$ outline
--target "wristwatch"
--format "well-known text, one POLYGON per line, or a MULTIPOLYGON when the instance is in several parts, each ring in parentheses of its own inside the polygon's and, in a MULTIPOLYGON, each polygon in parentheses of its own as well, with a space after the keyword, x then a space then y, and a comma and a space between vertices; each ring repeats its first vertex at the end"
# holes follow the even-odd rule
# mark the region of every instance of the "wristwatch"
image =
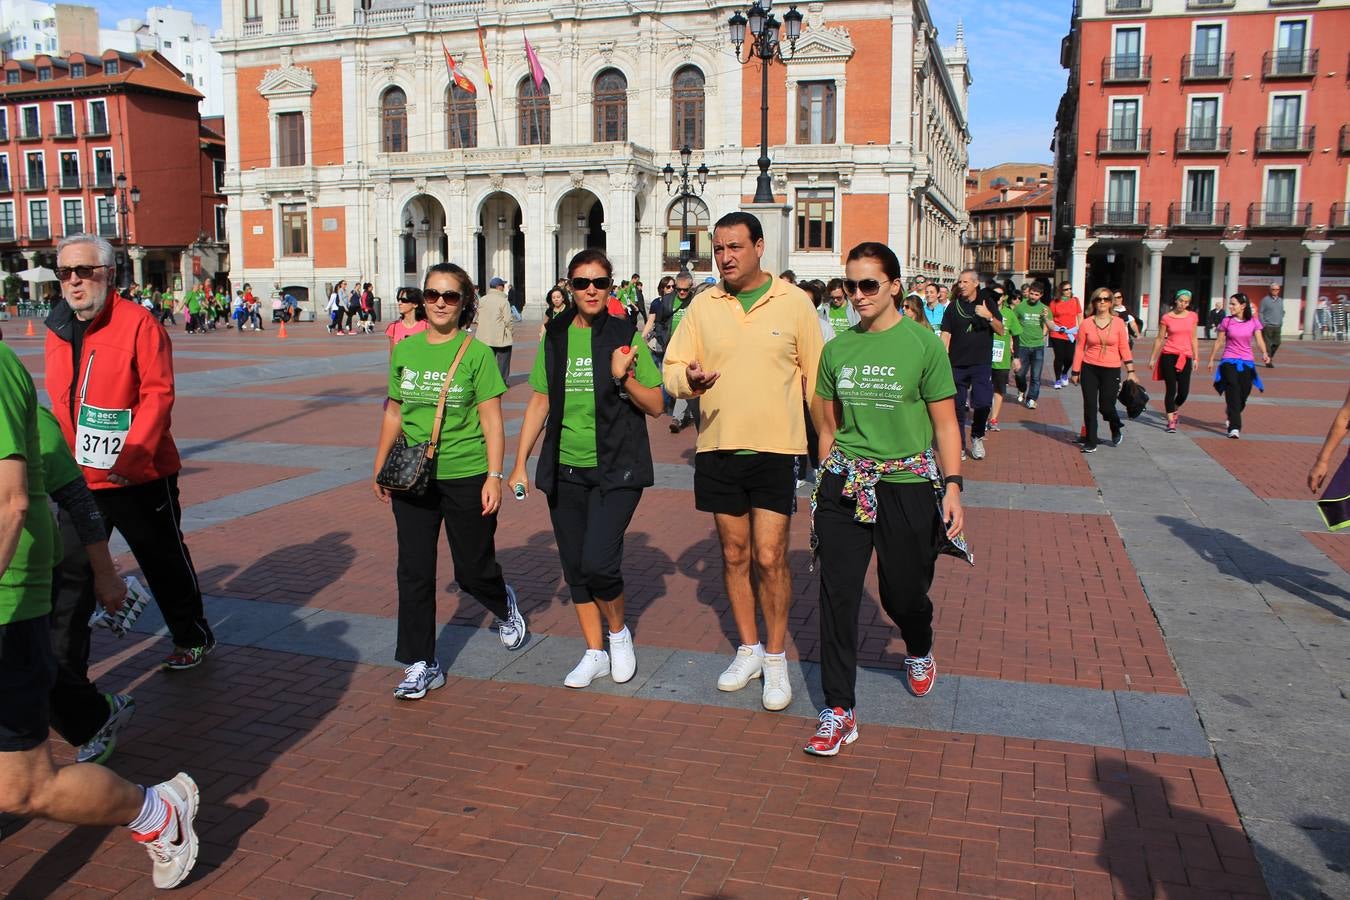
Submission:
POLYGON ((487 477, 496 478, 500 480, 504 479, 504 473, 496 471, 490 471, 487 475, 487 477))
POLYGON ((943 478, 943 483, 944 487, 953 484, 957 486, 959 490, 963 493, 964 489, 964 484, 962 476, 958 475, 948 475, 943 478))

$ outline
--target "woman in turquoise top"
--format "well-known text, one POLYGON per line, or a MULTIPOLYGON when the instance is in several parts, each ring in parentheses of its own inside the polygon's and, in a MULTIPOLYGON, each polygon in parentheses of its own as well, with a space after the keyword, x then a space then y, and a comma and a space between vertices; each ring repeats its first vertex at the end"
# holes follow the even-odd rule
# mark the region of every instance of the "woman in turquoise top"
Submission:
POLYGON ((446 682, 435 652, 437 543, 444 526, 458 585, 494 614, 502 643, 513 651, 524 644, 527 626, 495 556, 495 535, 501 498, 505 439, 499 396, 507 391, 490 348, 463 330, 472 322, 477 300, 469 275, 457 265, 442 262, 426 272, 422 296, 429 328, 394 345, 390 363, 388 397, 375 456, 374 472, 379 473, 400 433, 410 446, 430 440, 443 383, 453 367, 455 371, 448 387, 431 483, 423 493, 391 492, 372 481, 376 497, 393 505, 397 540, 398 634, 395 658, 407 666, 394 696, 413 701, 446 682))

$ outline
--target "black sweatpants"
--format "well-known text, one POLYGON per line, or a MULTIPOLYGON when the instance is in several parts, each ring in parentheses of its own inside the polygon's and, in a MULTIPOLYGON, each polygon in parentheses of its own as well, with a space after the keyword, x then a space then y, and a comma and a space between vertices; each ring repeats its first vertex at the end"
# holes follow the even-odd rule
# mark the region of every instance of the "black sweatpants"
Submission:
POLYGON ((956 390, 955 403, 957 421, 964 449, 966 445, 965 423, 967 402, 973 411, 973 419, 970 432, 971 439, 984 437, 993 399, 992 369, 989 364, 970 366, 952 366, 952 372, 956 390))
POLYGON ((1086 446, 1096 446, 1098 442, 1098 415, 1111 426, 1113 435, 1119 431, 1122 425, 1116 406, 1120 383, 1120 369, 1116 367, 1103 367, 1084 363, 1080 372, 1081 390, 1084 407, 1083 417, 1087 432, 1086 446))
POLYGON ((1169 414, 1176 413, 1188 398, 1194 360, 1189 357, 1185 357, 1185 363, 1181 370, 1177 368, 1178 356, 1174 354, 1162 354, 1159 359, 1159 368, 1165 385, 1164 400, 1165 411, 1169 414))
POLYGON ((483 517, 481 495, 486 473, 466 478, 433 480, 423 494, 410 496, 403 492, 392 492, 391 501, 396 524, 398 613, 396 659, 403 664, 435 661, 437 547, 443 525, 450 551, 456 580, 460 587, 500 619, 508 618, 506 586, 495 552, 496 514, 483 517))
POLYGON ((85 549, 70 517, 63 510, 59 515, 60 534, 64 551, 63 559, 54 572, 53 585, 53 608, 50 616, 52 649, 57 663, 56 681, 50 693, 51 727, 69 743, 77 747, 89 741, 106 722, 111 712, 108 702, 88 678, 91 635, 89 621, 96 604, 93 588, 93 576, 85 549))
POLYGON ((143 573, 176 646, 184 648, 194 648, 214 644, 214 637, 204 615, 203 602, 194 567, 181 531, 181 510, 176 474, 165 478, 126 487, 102 489, 92 492, 109 532, 116 530, 123 536, 143 573))
POLYGON ((942 534, 940 518, 935 505, 933 487, 928 483, 904 484, 878 483, 877 488, 878 513, 875 525, 854 521, 855 502, 842 496, 844 476, 826 472, 819 487, 814 527, 819 540, 821 677, 827 706, 848 709, 855 707, 858 618, 866 573, 872 554, 876 552, 881 606, 899 629, 909 655, 920 658, 931 653, 933 608, 929 595, 942 534))
POLYGON ((1255 368, 1246 368, 1240 369, 1234 363, 1222 363, 1220 367, 1220 376, 1225 386, 1224 395, 1227 410, 1228 428, 1240 430, 1242 426, 1241 416, 1252 389, 1255 377, 1255 368))
POLYGON ((625 591, 622 570, 624 536, 642 496, 641 488, 602 489, 597 468, 577 468, 559 464, 557 486, 549 499, 549 509, 565 580, 575 604, 614 600, 625 591))
POLYGON ((1075 341, 1051 337, 1048 342, 1051 346, 1053 354, 1053 372, 1055 380, 1067 379, 1071 375, 1075 346, 1075 341))

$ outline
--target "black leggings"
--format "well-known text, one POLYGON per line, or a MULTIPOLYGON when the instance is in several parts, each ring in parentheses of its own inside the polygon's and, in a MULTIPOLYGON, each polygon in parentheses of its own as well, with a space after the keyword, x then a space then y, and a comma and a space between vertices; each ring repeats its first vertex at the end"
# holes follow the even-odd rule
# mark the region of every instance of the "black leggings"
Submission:
POLYGON ((1067 379, 1071 373, 1073 361, 1075 344, 1072 340, 1051 338, 1049 342, 1052 348, 1053 356, 1053 371, 1055 380, 1067 379))
POLYGON ((1220 367, 1220 375, 1225 387, 1224 396, 1227 410, 1228 428, 1232 430, 1240 430, 1242 426, 1242 414, 1251 392, 1255 377, 1255 368, 1249 367, 1240 369, 1234 363, 1222 363, 1220 367))
POLYGON ((1120 367, 1103 367, 1084 363, 1080 373, 1081 386, 1084 408, 1084 421, 1087 431, 1086 446, 1096 446, 1098 442, 1098 429, 1097 416, 1100 411, 1101 418, 1111 426, 1113 437, 1121 428, 1121 422, 1116 407, 1116 400, 1120 385, 1120 367))
POLYGON ((1161 354, 1159 361, 1159 365, 1165 386, 1164 400, 1165 410, 1169 415, 1178 411, 1188 398, 1194 359, 1185 357, 1185 363, 1181 370, 1177 368, 1178 356, 1174 354, 1161 354))
POLYGON ((557 486, 549 499, 549 509, 565 580, 575 604, 614 600, 624 593, 622 569, 624 536, 642 495, 641 488, 606 489, 602 487, 598 468, 578 468, 559 464, 557 486))
POLYGON ((879 600, 888 617, 898 626, 909 656, 929 656, 933 641, 933 605, 929 598, 942 530, 930 483, 900 484, 884 482, 877 483, 877 523, 861 524, 854 519, 855 501, 842 496, 844 476, 826 472, 819 486, 814 528, 819 539, 821 678, 826 707, 854 708, 859 613, 867 570, 874 551, 877 559, 879 600))

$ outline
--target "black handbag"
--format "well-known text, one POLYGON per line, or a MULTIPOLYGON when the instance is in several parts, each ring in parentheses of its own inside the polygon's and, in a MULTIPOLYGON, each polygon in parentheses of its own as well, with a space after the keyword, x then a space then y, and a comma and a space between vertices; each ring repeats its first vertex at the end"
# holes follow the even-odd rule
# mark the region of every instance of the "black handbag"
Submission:
POLYGON ((448 390, 468 346, 473 339, 471 335, 466 335, 465 340, 459 349, 442 384, 432 431, 429 439, 414 445, 409 445, 404 434, 400 431, 375 479, 377 484, 385 489, 416 495, 425 491, 431 479, 444 416, 444 411, 448 390))

